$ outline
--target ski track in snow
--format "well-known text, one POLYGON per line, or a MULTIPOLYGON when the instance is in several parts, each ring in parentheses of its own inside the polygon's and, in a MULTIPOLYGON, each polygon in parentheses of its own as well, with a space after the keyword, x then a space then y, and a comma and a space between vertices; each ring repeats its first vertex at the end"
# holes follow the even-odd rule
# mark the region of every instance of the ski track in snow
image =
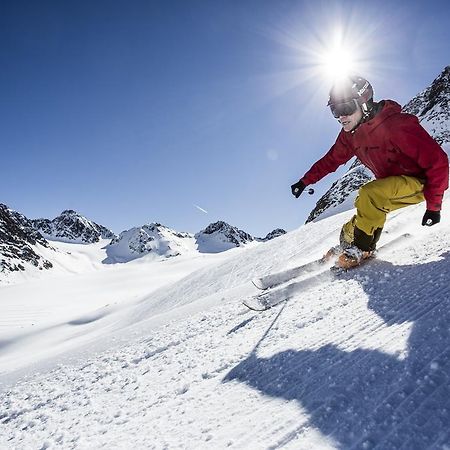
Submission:
POLYGON ((241 304, 242 298, 254 292, 248 281, 255 271, 283 270, 302 248, 306 252, 336 237, 345 215, 308 225, 274 243, 266 244, 209 269, 203 269, 168 287, 141 301, 127 320, 182 306, 203 298, 209 299, 204 309, 170 320, 162 326, 146 328, 145 320, 139 326, 139 333, 127 328, 128 344, 54 367, 51 372, 31 373, 0 394, 0 449, 59 448, 70 449, 105 448, 168 449, 177 448, 320 449, 450 449, 450 216, 445 214, 441 225, 429 229, 419 228, 421 209, 413 207, 392 215, 386 229, 393 236, 409 230, 414 236, 401 249, 395 248, 355 271, 335 276, 329 271, 304 275, 271 295, 290 294, 290 299, 263 313, 250 312, 241 304), (313 229, 318 237, 311 239, 313 229))

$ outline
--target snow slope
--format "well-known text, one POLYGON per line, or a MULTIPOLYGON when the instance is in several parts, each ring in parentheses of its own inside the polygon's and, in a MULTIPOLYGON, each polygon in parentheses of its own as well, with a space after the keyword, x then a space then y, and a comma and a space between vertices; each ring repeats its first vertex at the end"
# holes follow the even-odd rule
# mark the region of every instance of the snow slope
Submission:
POLYGON ((240 301, 256 291, 249 281, 254 276, 281 270, 315 259, 336 242, 341 224, 351 216, 351 210, 305 226, 272 241, 220 254, 200 256, 196 263, 172 259, 156 265, 144 259, 112 269, 58 278, 47 288, 37 282, 0 288, 0 308, 5 309, 5 293, 11 293, 7 305, 27 299, 27 308, 52 301, 51 312, 60 299, 68 308, 55 311, 51 328, 47 318, 32 326, 24 308, 3 317, 0 339, 0 367, 3 389, 0 395, 0 448, 123 448, 148 449, 177 448, 320 449, 361 448, 450 449, 450 203, 445 199, 441 223, 428 229, 420 226, 424 205, 417 205, 391 215, 380 242, 386 242, 407 231, 413 235, 400 246, 388 247, 381 257, 348 274, 337 276, 327 270, 303 276, 280 288, 279 293, 290 300, 262 314, 249 312, 240 301), (105 312, 100 308, 107 300, 112 307, 105 312), (84 301, 76 306, 84 288, 84 301))

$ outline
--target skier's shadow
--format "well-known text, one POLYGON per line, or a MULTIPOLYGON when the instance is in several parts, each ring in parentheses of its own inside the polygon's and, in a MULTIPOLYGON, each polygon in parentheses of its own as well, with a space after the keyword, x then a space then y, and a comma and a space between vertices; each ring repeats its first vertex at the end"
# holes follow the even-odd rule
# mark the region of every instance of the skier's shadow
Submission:
MULTIPOLYGON (((358 269, 358 277, 364 280, 363 287, 368 297, 368 308, 377 314, 388 325, 413 322, 407 345, 407 353, 403 357, 375 350, 359 349, 348 353, 331 344, 314 351, 283 351, 269 358, 259 358, 255 351, 227 374, 224 381, 237 380, 255 388, 265 395, 296 401, 307 411, 311 425, 333 440, 336 446, 342 448, 400 448, 415 449, 442 448, 450 444, 450 252, 442 255, 440 261, 419 265, 398 266, 382 261, 373 261, 370 266, 358 269), (395 274, 387 279, 386 273, 395 274)), ((385 342, 390 339, 385 328, 381 340, 385 342)), ((354 278, 354 274, 340 275, 339 279, 354 278)))

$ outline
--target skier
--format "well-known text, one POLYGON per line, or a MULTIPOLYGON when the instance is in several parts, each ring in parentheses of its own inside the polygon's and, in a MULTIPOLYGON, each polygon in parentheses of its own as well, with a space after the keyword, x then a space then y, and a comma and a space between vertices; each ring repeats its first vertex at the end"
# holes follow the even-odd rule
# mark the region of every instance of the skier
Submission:
POLYGON ((315 183, 355 156, 372 171, 376 179, 362 186, 355 201, 356 213, 349 222, 343 225, 340 236, 340 248, 337 266, 346 269, 359 265, 362 260, 371 256, 375 249, 385 222, 387 213, 411 205, 426 201, 426 211, 422 220, 422 225, 431 226, 439 222, 443 193, 448 188, 449 164, 447 155, 434 139, 421 126, 416 116, 402 112, 399 104, 391 100, 373 101, 373 87, 367 80, 359 76, 352 75, 334 84, 330 92, 328 104, 333 115, 342 126, 336 141, 326 155, 316 162, 302 178, 291 186, 292 193, 297 199, 307 186, 315 183))

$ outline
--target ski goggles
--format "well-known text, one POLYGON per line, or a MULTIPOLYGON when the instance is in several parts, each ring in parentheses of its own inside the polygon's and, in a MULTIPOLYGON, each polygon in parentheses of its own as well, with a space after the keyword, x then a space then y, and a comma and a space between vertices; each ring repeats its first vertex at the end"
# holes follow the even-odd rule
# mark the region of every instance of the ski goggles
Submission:
POLYGON ((350 100, 345 102, 339 103, 333 103, 329 104, 332 113, 335 118, 339 118, 341 116, 348 116, 354 114, 358 109, 358 104, 356 99, 352 99, 350 100))

